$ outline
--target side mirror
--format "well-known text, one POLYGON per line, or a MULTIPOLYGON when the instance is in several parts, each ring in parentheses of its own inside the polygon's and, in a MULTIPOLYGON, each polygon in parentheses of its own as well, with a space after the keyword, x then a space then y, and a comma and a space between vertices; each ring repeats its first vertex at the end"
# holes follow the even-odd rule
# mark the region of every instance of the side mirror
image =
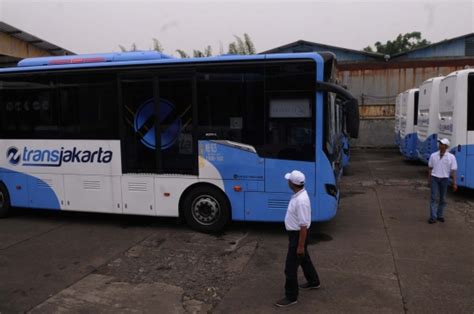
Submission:
POLYGON ((344 103, 344 108, 346 124, 346 130, 348 134, 349 134, 351 138, 358 138, 359 130, 359 114, 358 103, 357 99, 353 98, 348 100, 344 103))

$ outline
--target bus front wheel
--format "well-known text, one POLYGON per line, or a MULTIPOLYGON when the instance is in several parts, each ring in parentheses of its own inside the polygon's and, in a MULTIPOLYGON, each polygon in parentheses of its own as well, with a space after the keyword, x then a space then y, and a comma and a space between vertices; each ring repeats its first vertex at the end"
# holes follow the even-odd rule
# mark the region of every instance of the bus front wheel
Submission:
POLYGON ((184 200, 184 215, 187 223, 192 229, 203 232, 209 233, 221 231, 230 220, 230 206, 225 194, 215 188, 205 186, 201 186, 190 191, 186 196, 184 200))
POLYGON ((3 183, 0 182, 0 218, 3 218, 7 216, 10 210, 10 200, 9 196, 8 191, 3 183))

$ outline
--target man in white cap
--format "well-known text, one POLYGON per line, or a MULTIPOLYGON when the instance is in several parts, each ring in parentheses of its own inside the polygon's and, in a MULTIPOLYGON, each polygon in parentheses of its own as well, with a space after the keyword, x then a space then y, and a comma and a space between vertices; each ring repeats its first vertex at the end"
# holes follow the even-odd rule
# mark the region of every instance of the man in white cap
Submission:
POLYGON ((448 138, 444 138, 438 141, 440 150, 430 155, 428 166, 429 166, 429 174, 428 183, 431 187, 430 212, 430 219, 428 220, 429 224, 437 223, 435 221, 445 222, 444 211, 446 205, 445 198, 449 181, 449 177, 451 176, 453 181, 453 191, 456 192, 457 190, 456 176, 457 164, 455 156, 447 151, 450 144, 448 138), (437 205, 437 197, 439 194, 439 201, 437 205))
POLYGON ((290 173, 286 173, 285 177, 291 190, 295 193, 291 198, 288 207, 285 218, 285 226, 289 236, 289 245, 286 259, 285 272, 286 279, 285 288, 285 297, 274 304, 279 307, 286 307, 297 303, 298 293, 298 288, 307 290, 320 288, 320 281, 307 249, 309 229, 311 224, 311 204, 307 192, 304 187, 305 181, 305 177, 303 173, 297 170, 295 170, 290 173), (297 270, 300 264, 307 282, 298 287, 297 270))

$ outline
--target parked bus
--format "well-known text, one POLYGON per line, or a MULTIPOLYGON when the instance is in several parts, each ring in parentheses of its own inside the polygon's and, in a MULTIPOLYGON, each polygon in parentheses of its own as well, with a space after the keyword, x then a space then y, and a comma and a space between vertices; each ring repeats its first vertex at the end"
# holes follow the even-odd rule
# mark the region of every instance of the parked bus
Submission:
POLYGON ((397 95, 395 105, 395 121, 394 134, 395 142, 396 146, 400 147, 400 119, 401 113, 400 115, 401 105, 401 101, 403 93, 401 93, 397 95))
POLYGON ((415 89, 410 89, 404 92, 401 97, 400 116, 400 150, 403 155, 410 160, 414 160, 418 158, 416 151, 417 143, 417 136, 416 129, 417 123, 418 101, 418 95, 419 93, 417 88, 413 88, 415 89))
POLYGON ((457 185, 474 189, 474 87, 474 69, 468 69, 451 73, 443 79, 440 84, 439 127, 438 138, 448 138, 451 144, 450 148, 450 152, 456 156, 458 166, 457 175, 457 185))
POLYGON ((291 192, 283 176, 296 168, 306 174, 305 186, 312 201, 312 221, 325 221, 335 216, 339 197, 340 149, 334 127, 335 95, 345 99, 347 131, 354 138, 358 133, 358 102, 344 89, 330 82, 335 62, 334 54, 323 53, 280 54, 179 59, 152 52, 125 53, 33 58, 20 61, 17 67, 0 69, 0 152, 0 215, 5 216, 12 207, 157 216, 182 217, 194 229, 206 232, 221 230, 229 221, 283 221, 291 192))
POLYGON ((416 148, 418 159, 427 164, 429 159, 430 155, 438 150, 437 135, 439 123, 438 113, 439 115, 439 87, 443 77, 434 77, 436 78, 431 78, 422 83, 419 88, 419 100, 417 126, 417 148, 416 148))

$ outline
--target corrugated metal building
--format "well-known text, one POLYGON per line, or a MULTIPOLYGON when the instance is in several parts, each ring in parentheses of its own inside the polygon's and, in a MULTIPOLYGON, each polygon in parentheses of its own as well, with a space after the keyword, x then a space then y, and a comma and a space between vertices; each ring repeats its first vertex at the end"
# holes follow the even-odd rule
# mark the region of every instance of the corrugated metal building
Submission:
POLYGON ((74 53, 38 38, 6 23, 0 21, 0 67, 14 66, 20 60, 25 58, 34 57, 62 55, 72 55, 74 53))
POLYGON ((474 33, 471 33, 416 49, 391 56, 348 49, 300 40, 289 44, 266 51, 261 53, 284 53, 318 51, 330 51, 336 54, 338 61, 338 79, 359 99, 361 118, 361 127, 360 138, 354 142, 354 146, 393 146, 394 108, 395 99, 398 93, 410 88, 419 86, 425 80, 431 77, 445 75, 468 66, 474 66, 474 33))

